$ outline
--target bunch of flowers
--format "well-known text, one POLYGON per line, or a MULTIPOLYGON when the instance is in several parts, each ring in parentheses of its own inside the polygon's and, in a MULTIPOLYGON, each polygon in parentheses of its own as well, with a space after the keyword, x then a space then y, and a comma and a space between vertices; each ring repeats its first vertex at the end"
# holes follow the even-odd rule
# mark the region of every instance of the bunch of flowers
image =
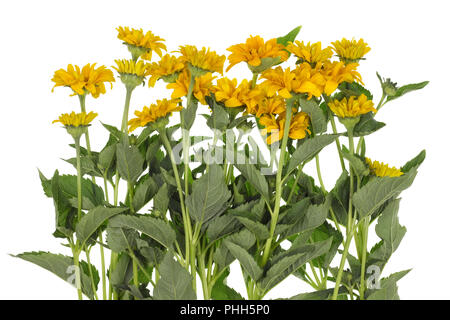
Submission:
POLYGON ((296 295, 291 299, 398 299, 396 283, 407 271, 381 278, 382 271, 406 232, 398 220, 399 194, 411 185, 425 156, 424 151, 398 169, 368 158, 365 137, 383 128, 385 124, 376 120, 376 115, 385 104, 411 91, 424 88, 428 81, 399 87, 389 79, 380 78, 382 97, 376 105, 372 93, 365 87, 358 67, 371 49, 363 40, 339 40, 326 47, 321 44, 296 40, 300 27, 281 37, 265 40, 259 36, 251 36, 243 43, 230 46, 228 58, 207 48, 184 45, 169 54, 162 38, 141 29, 118 27, 118 37, 130 50, 131 59, 116 59, 113 68, 126 89, 121 128, 102 123, 110 137, 101 150, 91 150, 89 131, 97 114, 86 110, 86 98, 91 96, 96 99, 106 92, 106 83, 116 82, 113 73, 108 67, 89 64, 83 67, 70 65, 55 72, 52 80, 56 87, 68 87, 71 95, 79 97, 81 112, 62 113, 55 122, 61 123, 74 140, 75 158, 66 160, 76 168, 76 175, 60 174, 57 169, 50 179, 39 172, 45 195, 54 200, 56 222, 54 236, 63 240, 71 255, 54 254, 47 252, 26 252, 16 256, 49 270, 65 280, 75 282, 79 299, 197 299, 197 276, 204 299, 245 299, 226 283, 231 263, 237 261, 240 265, 248 299, 263 299, 269 291, 292 274, 310 285, 313 291, 296 295), (151 89, 161 79, 171 92, 168 96, 142 107, 129 119, 132 92, 146 82, 151 89), (324 186, 319 156, 332 143, 337 150, 342 172, 331 191, 324 186), (193 153, 193 146, 199 140, 190 131, 193 126, 210 127, 212 141, 193 153), (228 59, 227 71, 237 64, 246 63, 249 69, 249 79, 231 79, 224 75, 224 65, 228 59), (92 249, 98 247, 101 259, 100 272, 91 261, 92 249), (380 240, 373 248, 368 247, 369 231, 372 226, 380 240), (302 170, 310 163, 315 166, 317 181, 302 170), (174 112, 179 112, 179 124, 169 120, 174 112), (118 188, 124 182, 127 190, 122 199, 118 188), (107 264, 106 250, 110 250, 110 260, 107 264), (356 251, 351 253, 352 242, 356 251))

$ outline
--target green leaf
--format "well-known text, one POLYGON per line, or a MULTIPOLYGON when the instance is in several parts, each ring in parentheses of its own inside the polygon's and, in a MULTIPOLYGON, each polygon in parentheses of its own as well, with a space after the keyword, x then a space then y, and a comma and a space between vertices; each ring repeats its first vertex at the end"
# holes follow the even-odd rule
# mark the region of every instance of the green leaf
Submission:
POLYGON ((368 290, 366 300, 399 300, 397 282, 407 274, 411 271, 409 270, 402 271, 392 274, 387 278, 382 279, 380 282, 380 289, 368 290))
POLYGON ((348 149, 344 146, 342 146, 342 154, 344 158, 348 160, 352 167, 352 168, 356 174, 360 177, 367 176, 370 172, 370 170, 364 158, 357 154, 351 154, 348 149))
POLYGON ((242 267, 255 282, 263 275, 263 270, 259 267, 257 263, 252 256, 248 253, 246 249, 238 245, 228 241, 225 241, 225 245, 231 253, 240 263, 242 267))
POLYGON ((209 165, 209 171, 199 179, 195 181, 192 186, 192 193, 186 197, 186 205, 189 210, 190 216, 196 221, 200 223, 205 223, 224 212, 228 206, 228 201, 231 197, 231 193, 228 189, 224 180, 223 171, 219 165, 209 165))
POLYGON ((365 96, 369 99, 367 100, 373 100, 373 96, 371 92, 358 83, 356 82, 351 83, 345 82, 344 82, 339 85, 339 90, 344 93, 347 97, 348 98, 352 96, 359 96, 362 94, 367 95, 365 96))
POLYGON ((139 211, 143 207, 151 200, 158 190, 158 186, 154 179, 149 176, 144 176, 145 180, 137 185, 133 198, 133 208, 135 212, 139 211))
MULTIPOLYGON (((372 111, 361 116, 359 121, 354 128, 353 136, 356 137, 365 136, 370 134, 384 127, 386 123, 379 122, 375 120, 372 111)), ((347 135, 347 133, 344 134, 347 135)))
POLYGON ((117 253, 126 252, 129 250, 133 250, 136 246, 136 241, 139 237, 139 234, 135 230, 127 228, 107 227, 107 235, 106 240, 109 247, 112 251, 117 253))
POLYGON ((297 167, 301 164, 310 160, 326 146, 335 141, 338 135, 330 134, 323 134, 306 140, 299 146, 293 154, 289 162, 288 169, 286 174, 288 174, 297 167))
POLYGON ((129 228, 134 229, 145 234, 151 238, 155 240, 167 248, 172 250, 176 237, 175 231, 166 223, 162 220, 148 216, 137 216, 123 215, 119 215, 112 218, 109 222, 109 226, 114 227, 125 227, 129 228))
POLYGON ((237 292, 232 288, 226 285, 226 279, 230 273, 228 268, 226 271, 221 274, 221 275, 216 281, 211 291, 211 296, 213 300, 244 300, 244 298, 237 292))
POLYGON ((112 144, 114 145, 107 146, 99 153, 99 157, 98 162, 100 168, 105 169, 109 169, 111 166, 114 160, 116 152, 116 144, 112 144))
POLYGON ((425 81, 423 82, 405 85, 397 89, 396 94, 393 96, 388 96, 386 100, 386 102, 388 102, 398 98, 412 91, 419 90, 423 88, 428 85, 429 81, 425 81))
POLYGON ((289 298, 289 300, 328 300, 332 296, 334 289, 328 289, 324 290, 320 290, 315 292, 307 293, 302 293, 289 298))
POLYGON ((244 226, 253 233, 255 234, 256 238, 260 241, 267 240, 270 236, 270 234, 268 228, 260 222, 254 221, 245 217, 240 216, 236 216, 237 220, 244 226))
POLYGON ((192 287, 192 279, 190 274, 178 262, 174 260, 171 254, 166 254, 159 268, 160 278, 154 289, 153 298, 156 300, 196 300, 196 294, 192 287))
POLYGON ((128 284, 131 279, 133 274, 132 267, 132 262, 130 257, 126 254, 120 254, 116 266, 110 272, 110 280, 112 285, 116 287, 122 287, 128 284))
POLYGON ((371 180, 353 195, 353 203, 358 211, 360 218, 366 217, 371 215, 387 201, 392 198, 397 196, 404 190, 411 186, 417 173, 417 169, 413 168, 407 173, 399 177, 376 177, 371 180))
MULTIPOLYGON (((75 285, 75 276, 74 259, 71 257, 63 255, 39 251, 41 252, 27 252, 13 256, 30 262, 39 266, 49 271, 70 284, 75 285)), ((91 281, 89 274, 85 271, 87 264, 81 260, 80 269, 81 290, 89 299, 94 299, 94 294, 91 281)), ((92 265, 92 269, 95 274, 96 270, 92 265)), ((96 284, 94 281, 94 286, 97 288, 98 280, 96 284)))
MULTIPOLYGON (((82 178, 81 180, 82 202, 82 208, 89 210, 93 208, 104 204, 104 194, 102 189, 98 185, 94 184, 91 180, 82 178)), ((62 193, 69 201, 74 208, 78 206, 77 200, 78 196, 77 185, 77 175, 62 175, 58 177, 58 182, 57 184, 62 193)))
POLYGON ((53 199, 55 210, 55 224, 56 230, 53 235, 60 238, 70 237, 75 229, 75 223, 74 219, 77 214, 77 210, 71 205, 66 195, 63 191, 60 185, 60 177, 57 169, 51 180, 51 192, 53 199))
POLYGON ((242 174, 252 185, 266 200, 266 201, 270 201, 269 190, 268 184, 264 175, 258 170, 254 164, 241 164, 235 163, 234 165, 242 174))
POLYGON ((89 211, 86 215, 84 215, 78 223, 76 229, 77 239, 83 244, 94 234, 97 229, 101 226, 109 219, 114 216, 129 209, 127 208, 113 208, 99 207, 95 207, 89 211))
POLYGON ((215 98, 207 96, 209 97, 205 97, 205 99, 212 111, 211 116, 208 118, 207 123, 208 127, 212 129, 216 129, 222 132, 228 127, 229 123, 230 122, 228 113, 225 111, 224 107, 223 107, 217 103, 216 104, 215 98))
POLYGON ((47 197, 52 197, 51 179, 47 179, 39 169, 38 168, 39 175, 44 193, 47 197))
POLYGON ((118 140, 120 141, 124 135, 122 131, 121 131, 115 127, 114 126, 102 123, 102 124, 110 133, 113 136, 118 140))
POLYGON ((136 146, 140 146, 148 137, 151 133, 155 130, 154 127, 150 126, 146 126, 142 131, 138 137, 135 144, 136 146))
POLYGON ((377 224, 375 228, 376 233, 383 241, 369 254, 369 260, 376 260, 370 264, 378 264, 382 269, 388 260, 398 247, 406 232, 406 228, 399 224, 398 214, 400 198, 390 202, 383 211, 380 216, 377 224))
POLYGON ((198 104, 196 100, 194 99, 189 100, 191 101, 190 105, 180 111, 180 114, 184 121, 183 120, 182 127, 183 129, 190 130, 195 120, 198 104))
POLYGON ((231 253, 228 248, 225 244, 225 242, 231 242, 238 245, 248 251, 254 244, 256 240, 254 235, 247 229, 244 229, 239 232, 233 234, 227 237, 221 242, 219 246, 216 250, 214 254, 214 260, 219 267, 219 271, 231 264, 235 258, 231 253))
POLYGON ((324 254, 328 251, 332 242, 331 237, 328 240, 311 244, 299 246, 293 246, 288 250, 281 253, 271 259, 264 277, 258 283, 260 288, 266 292, 271 289, 307 262, 324 254))
POLYGON ((207 230, 207 234, 208 240, 212 242, 217 240, 236 231, 239 227, 239 223, 236 218, 229 214, 225 214, 214 219, 208 224, 207 230))
POLYGON ((304 98, 299 98, 298 100, 302 111, 305 112, 309 115, 314 134, 319 134, 325 132, 327 129, 327 120, 325 115, 317 102, 312 99, 308 100, 304 98))
POLYGON ((142 173, 143 171, 144 159, 139 150, 136 146, 130 146, 125 143, 121 143, 117 145, 116 153, 117 159, 117 165, 119 173, 122 177, 130 183, 134 184, 142 173))
POLYGON ((405 173, 409 172, 412 168, 417 167, 422 164, 422 163, 425 159, 426 155, 426 151, 424 150, 422 150, 416 157, 406 163, 400 170, 404 173, 405 173))
POLYGON ((164 216, 168 209, 170 199, 168 191, 168 187, 166 183, 164 183, 160 188, 154 197, 153 201, 153 210, 159 212, 159 214, 164 216))
POLYGON ((282 46, 287 46, 289 42, 294 42, 295 39, 300 31, 302 27, 303 26, 298 26, 292 30, 287 34, 285 36, 279 37, 277 39, 277 43, 284 45, 282 46))
POLYGON ((286 232, 285 237, 295 234, 314 229, 318 227, 324 223, 328 215, 330 209, 331 203, 331 198, 327 197, 325 203, 317 205, 310 205, 306 211, 299 211, 298 213, 299 217, 296 223, 286 232))

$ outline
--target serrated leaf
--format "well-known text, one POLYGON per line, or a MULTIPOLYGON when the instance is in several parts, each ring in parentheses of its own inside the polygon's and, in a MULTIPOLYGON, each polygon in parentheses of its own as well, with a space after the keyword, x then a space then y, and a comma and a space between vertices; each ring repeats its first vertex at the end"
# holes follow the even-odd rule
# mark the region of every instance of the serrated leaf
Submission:
POLYGON ((184 121, 183 121, 182 125, 182 129, 190 130, 195 120, 198 104, 196 100, 194 99, 189 100, 191 101, 190 105, 180 111, 180 113, 184 121))
POLYGON ((268 201, 270 201, 269 191, 269 187, 265 177, 256 167, 254 164, 241 164, 235 163, 234 165, 242 174, 252 185, 261 195, 263 197, 268 201))
POLYGON ((112 251, 117 253, 126 252, 129 250, 133 250, 136 245, 136 239, 140 236, 134 229, 125 228, 107 227, 107 235, 106 240, 109 247, 112 251))
POLYGON ((222 106, 217 103, 213 97, 208 96, 204 98, 212 110, 211 116, 207 119, 207 123, 208 127, 212 129, 216 129, 222 132, 228 127, 229 123, 229 115, 222 106))
POLYGON ((402 271, 392 274, 387 278, 382 279, 380 282, 380 289, 370 290, 367 291, 367 295, 366 300, 399 300, 397 282, 407 274, 411 271, 409 270, 402 271))
POLYGON ((417 169, 413 168, 407 173, 399 177, 375 177, 353 195, 353 203, 358 212, 360 218, 372 215, 377 209, 390 199, 399 195, 404 190, 411 186, 417 174, 417 169))
POLYGON ((115 157, 116 151, 116 143, 112 145, 106 146, 99 154, 98 164, 102 169, 106 169, 110 168, 112 164, 115 157))
POLYGON ((225 214, 214 219, 209 223, 206 231, 208 239, 212 242, 217 240, 236 231, 239 226, 239 223, 236 218, 229 214, 225 214))
MULTIPOLYGON (((360 117, 360 121, 355 125, 353 135, 355 137, 359 137, 368 135, 384 127, 386 123, 380 122, 379 122, 375 120, 372 112, 370 112, 365 114, 360 117)), ((344 134, 347 135, 347 133, 344 134)))
POLYGON ((400 170, 404 173, 405 173, 409 172, 412 168, 417 167, 422 164, 422 163, 425 159, 426 155, 426 151, 424 150, 422 150, 417 156, 409 161, 403 166, 402 166, 400 170))
MULTIPOLYGON (((59 254, 55 254, 41 251, 42 252, 27 252, 13 256, 35 264, 49 271, 70 284, 75 285, 75 278, 74 259, 71 257, 59 254)), ((80 270, 81 290, 89 299, 94 299, 94 294, 91 281, 89 274, 85 271, 87 264, 80 260, 80 270)), ((93 284, 96 288, 98 282, 93 284)), ((92 265, 92 269, 95 273, 95 269, 92 265)))
POLYGON ((388 96, 386 100, 386 102, 391 101, 400 97, 412 91, 419 90, 423 88, 428 85, 429 81, 425 81, 423 82, 405 85, 397 89, 396 94, 393 96, 388 96))
POLYGON ((258 281, 258 279, 263 275, 263 270, 259 266, 252 256, 248 253, 246 249, 234 243, 228 241, 224 241, 225 245, 231 253, 240 263, 242 267, 254 281, 258 281))
POLYGON ((114 216, 129 209, 127 208, 115 208, 99 207, 95 207, 89 211, 86 215, 84 215, 78 223, 76 229, 77 238, 83 245, 95 232, 95 231, 109 219, 114 216))
POLYGON ((169 204, 170 199, 168 191, 168 187, 166 183, 164 183, 160 188, 154 197, 153 209, 154 211, 158 211, 161 215, 165 215, 167 211, 169 204))
POLYGON ((244 300, 244 298, 237 292, 232 288, 231 288, 225 283, 227 278, 229 274, 230 273, 228 269, 226 271, 221 274, 221 275, 216 281, 211 291, 211 298, 214 300, 244 300))
POLYGON ((319 134, 325 132, 327 129, 327 120, 325 115, 317 102, 312 99, 308 100, 304 98, 299 98, 298 100, 302 111, 307 113, 311 119, 311 123, 313 130, 315 134, 319 134))
POLYGON ((204 224, 216 216, 219 215, 225 211, 227 207, 227 203, 231 196, 231 194, 227 187, 224 180, 223 171, 219 165, 209 165, 209 171, 199 179, 195 181, 192 186, 192 193, 186 197, 186 205, 189 210, 189 213, 192 218, 198 222, 204 224))
POLYGON ((334 141, 339 136, 332 134, 323 134, 306 140, 300 145, 292 155, 288 165, 288 169, 286 174, 289 174, 293 170, 303 163, 310 160, 325 147, 334 141))
POLYGON ((315 292, 306 293, 302 293, 289 298, 289 300, 328 300, 332 296, 334 289, 328 289, 324 290, 320 290, 315 292))
POLYGON ((181 266, 178 262, 174 260, 171 254, 166 254, 159 267, 160 278, 154 289, 153 296, 154 300, 196 300, 196 295, 192 287, 192 278, 188 271, 181 266))
POLYGON ((116 151, 117 161, 117 166, 119 173, 123 179, 127 180, 130 183, 134 184, 142 173, 143 171, 144 158, 143 157, 136 146, 130 146, 125 143, 121 143, 117 145, 116 151))
POLYGON ((142 182, 137 185, 133 198, 133 208, 136 213, 138 211, 143 207, 151 200, 158 190, 158 186, 154 179, 152 177, 148 176, 147 177, 143 182, 142 182))
POLYGON ((351 154, 348 149, 344 146, 342 146, 342 154, 344 158, 348 160, 354 171, 359 177, 367 176, 370 172, 370 170, 366 162, 362 157, 357 154, 351 154))
POLYGON ((253 233, 255 234, 256 238, 260 241, 267 240, 270 236, 270 234, 268 228, 260 222, 254 221, 245 217, 239 216, 237 216, 236 219, 249 230, 253 233))
POLYGON ((143 233, 155 240, 167 248, 172 250, 176 237, 175 231, 166 223, 162 220, 148 216, 137 216, 123 215, 119 215, 109 220, 109 226, 114 227, 124 227, 133 229, 143 233))

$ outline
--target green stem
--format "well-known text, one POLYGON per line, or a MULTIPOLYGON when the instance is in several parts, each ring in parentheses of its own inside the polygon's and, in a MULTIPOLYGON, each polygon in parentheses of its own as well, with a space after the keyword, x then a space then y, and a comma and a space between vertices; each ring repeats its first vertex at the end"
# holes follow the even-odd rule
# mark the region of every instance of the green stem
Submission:
POLYGON ((294 100, 292 98, 287 101, 286 110, 286 122, 284 128, 280 155, 276 178, 276 187, 275 204, 273 212, 271 216, 270 237, 267 239, 262 259, 262 265, 264 266, 267 262, 271 249, 276 226, 278 221, 281 200, 282 186, 281 182, 287 144, 290 127, 291 118, 292 112, 292 107, 294 100))
MULTIPOLYGON (((343 271, 347 257, 349 249, 350 244, 353 236, 354 231, 353 220, 353 215, 352 211, 353 207, 352 201, 353 195, 353 170, 350 164, 350 187, 349 200, 348 219, 346 240, 344 246, 344 250, 341 259, 340 265, 336 279, 335 287, 333 293, 332 300, 336 300, 338 293, 340 284, 342 279, 343 271)), ((353 128, 347 128, 348 133, 349 145, 349 150, 351 154, 355 154, 354 153, 353 128)))
POLYGON ((251 85, 251 89, 255 88, 258 76, 258 73, 253 73, 253 75, 251 85))
POLYGON ((169 156, 174 174, 177 186, 177 190, 179 195, 182 214, 183 223, 185 228, 186 255, 185 260, 185 266, 187 270, 189 269, 190 259, 189 260, 190 242, 192 232, 190 220, 186 213, 184 199, 183 190, 182 188, 178 170, 171 146, 169 141, 167 137, 165 129, 163 129, 158 133, 160 133, 160 137, 167 152, 169 156))
POLYGON ((82 199, 81 178, 81 170, 80 149, 80 137, 76 137, 75 139, 74 137, 76 150, 76 155, 77 175, 77 194, 78 200, 77 205, 78 203, 77 213, 78 221, 80 221, 81 217, 82 203, 82 199))
POLYGON ((362 231, 363 241, 362 251, 361 264, 361 268, 360 289, 360 300, 364 300, 365 286, 366 286, 365 281, 366 266, 367 250, 368 234, 369 224, 370 222, 369 217, 365 217, 364 219, 362 231))
POLYGON ((124 109, 123 114, 121 127, 121 131, 125 133, 127 132, 128 124, 128 120, 129 108, 131 99, 131 95, 135 87, 128 87, 127 85, 126 90, 126 97, 124 109))
POLYGON ((103 244, 103 239, 102 232, 99 232, 99 240, 102 244, 100 245, 101 261, 101 268, 102 284, 102 288, 103 300, 106 300, 107 298, 106 281, 106 277, 105 258, 103 244))
POLYGON ((96 290, 94 282, 92 267, 90 259, 90 249, 85 248, 86 259, 87 259, 89 273, 91 281, 92 289, 94 293, 95 300, 99 300, 96 290))
POLYGON ((75 280, 75 284, 77 289, 78 297, 79 300, 83 300, 82 292, 81 287, 81 277, 80 273, 81 271, 79 261, 79 257, 80 251, 77 247, 76 249, 76 245, 71 245, 71 248, 73 253, 73 257, 75 268, 75 275, 76 279, 75 280))
POLYGON ((380 99, 379 103, 376 108, 377 110, 377 111, 381 109, 381 107, 385 104, 384 101, 386 97, 386 95, 383 90, 382 97, 380 99))
POLYGON ((297 172, 297 174, 293 185, 287 199, 286 203, 288 204, 290 203, 294 193, 295 189, 296 185, 297 187, 298 181, 299 180, 302 170, 302 165, 299 165, 297 172))
POLYGON ((320 164, 319 155, 317 154, 315 158, 316 162, 316 169, 319 181, 321 188, 324 193, 327 193, 322 177, 320 166, 320 164))
MULTIPOLYGON (((335 141, 336 141, 336 144, 340 161, 341 167, 344 172, 346 170, 345 165, 343 158, 341 145, 338 137, 335 141)), ((337 134, 337 130, 336 125, 333 114, 330 118, 330 120, 332 128, 334 134, 337 134)))

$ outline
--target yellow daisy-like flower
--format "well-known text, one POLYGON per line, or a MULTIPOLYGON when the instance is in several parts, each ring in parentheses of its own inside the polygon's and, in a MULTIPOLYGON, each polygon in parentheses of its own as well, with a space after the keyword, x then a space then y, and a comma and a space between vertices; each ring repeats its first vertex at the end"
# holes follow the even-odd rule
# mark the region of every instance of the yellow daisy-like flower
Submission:
POLYGON ((382 162, 381 163, 377 161, 372 162, 372 160, 366 157, 366 161, 369 166, 371 173, 379 177, 398 177, 404 174, 402 171, 394 167, 390 167, 382 162))
POLYGON ((255 86, 256 87, 245 95, 245 103, 247 107, 247 113, 255 115, 258 118, 265 114, 280 114, 286 111, 286 103, 285 99, 280 96, 276 94, 269 97, 268 91, 270 90, 270 86, 266 83, 262 83, 255 86))
POLYGON ((150 107, 144 106, 143 111, 135 111, 136 118, 131 119, 128 123, 129 127, 129 132, 133 131, 139 127, 144 127, 148 124, 156 121, 160 118, 166 117, 167 115, 171 116, 172 112, 179 111, 183 108, 179 104, 178 106, 179 100, 175 99, 170 100, 166 99, 161 100, 157 100, 156 104, 151 104, 150 107))
POLYGON ((51 91, 53 92, 55 87, 62 86, 70 87, 73 91, 73 95, 83 95, 86 93, 90 93, 94 98, 98 98, 100 94, 106 93, 105 82, 109 82, 112 89, 112 84, 115 80, 112 71, 103 66, 95 68, 96 64, 86 64, 81 70, 79 66, 68 64, 67 70, 62 69, 56 70, 52 79, 51 79, 55 84, 51 91))
POLYGON ((162 55, 162 50, 167 50, 165 44, 161 42, 165 40, 159 37, 160 36, 155 36, 152 32, 148 31, 145 34, 142 29, 137 29, 126 27, 121 27, 121 26, 116 29, 118 32, 118 38, 123 41, 128 47, 133 56, 133 59, 136 60, 140 57, 146 60, 151 60, 153 50, 161 57, 162 55))
POLYGON ((154 87, 157 80, 161 78, 167 82, 172 82, 176 80, 178 73, 182 71, 186 67, 181 57, 176 57, 172 55, 167 54, 162 57, 160 61, 156 63, 156 61, 148 66, 148 71, 151 76, 149 80, 149 87, 154 87))
POLYGON ((218 55, 215 51, 211 51, 204 47, 199 51, 195 46, 189 45, 185 46, 180 46, 179 51, 182 55, 182 61, 190 64, 193 68, 194 75, 197 76, 209 72, 217 72, 223 75, 223 66, 226 59, 224 55, 218 55))
POLYGON ((361 76, 356 70, 359 65, 355 63, 344 64, 344 62, 336 62, 325 62, 323 68, 320 72, 324 77, 326 81, 323 91, 326 94, 330 96, 337 88, 341 83, 346 82, 352 83, 352 82, 356 81, 363 84, 361 76))
POLYGON ((332 42, 333 48, 336 53, 339 57, 341 61, 348 62, 356 62, 363 58, 364 55, 368 53, 371 49, 363 39, 357 41, 353 39, 351 41, 344 38, 340 41, 332 42))
MULTIPOLYGON (((286 123, 285 112, 277 117, 276 119, 274 114, 268 115, 263 115, 259 120, 260 124, 265 127, 262 131, 262 135, 268 135, 266 140, 269 145, 282 139, 284 131, 285 121, 286 123)), ((306 133, 311 133, 308 128, 309 124, 309 116, 304 112, 299 112, 294 115, 291 121, 289 128, 289 138, 294 139, 302 139, 306 137, 306 133)))
POLYGON ((318 64, 321 64, 328 60, 332 57, 333 53, 331 47, 327 47, 323 49, 321 47, 321 42, 310 44, 310 41, 306 44, 302 41, 297 40, 293 43, 291 42, 287 45, 286 49, 293 54, 299 59, 301 63, 306 61, 314 67, 318 64))
MULTIPOLYGON (((193 88, 193 95, 201 104, 206 105, 205 96, 209 96, 213 86, 212 81, 217 77, 213 77, 211 73, 207 73, 199 77, 196 77, 193 88)), ((190 82, 190 72, 186 69, 179 74, 177 79, 174 83, 169 83, 166 87, 174 90, 170 98, 175 99, 187 96, 190 82)))
POLYGON ((268 95, 272 96, 277 92, 282 97, 286 99, 292 97, 291 93, 307 93, 310 99, 313 96, 318 97, 322 94, 324 86, 326 82, 323 76, 318 69, 312 68, 309 63, 302 63, 296 67, 292 72, 289 67, 284 70, 280 67, 273 69, 269 69, 262 74, 262 78, 267 80, 263 83, 269 86, 268 95))
POLYGON ((378 111, 374 108, 374 104, 372 100, 368 100, 367 95, 362 94, 358 97, 353 96, 348 99, 344 97, 342 100, 334 100, 328 103, 329 108, 340 118, 354 118, 367 113, 371 111, 375 113, 378 111))
POLYGON ((124 75, 134 75, 140 77, 144 77, 148 75, 149 75, 148 65, 142 61, 134 62, 136 61, 123 59, 121 60, 115 60, 117 66, 113 66, 113 67, 119 74, 124 75))
POLYGON ((249 81, 245 79, 238 85, 236 79, 221 78, 217 81, 217 85, 212 87, 212 91, 215 95, 216 100, 220 102, 224 102, 226 107, 239 107, 245 105, 254 97, 251 93, 251 85, 249 81))
POLYGON ((91 111, 91 112, 88 113, 84 112, 79 113, 71 112, 70 114, 66 113, 60 115, 58 119, 55 120, 51 123, 55 123, 59 122, 61 123, 66 127, 75 127, 88 126, 92 121, 98 114, 91 111))
POLYGON ((228 59, 230 63, 226 70, 227 71, 240 62, 246 62, 251 67, 256 67, 261 66, 263 62, 262 59, 267 58, 277 59, 278 61, 269 65, 268 67, 278 62, 286 61, 288 57, 288 52, 284 51, 285 47, 281 44, 278 43, 276 38, 264 42, 264 39, 259 36, 250 36, 245 43, 237 44, 229 47, 227 50, 231 52, 228 59))

